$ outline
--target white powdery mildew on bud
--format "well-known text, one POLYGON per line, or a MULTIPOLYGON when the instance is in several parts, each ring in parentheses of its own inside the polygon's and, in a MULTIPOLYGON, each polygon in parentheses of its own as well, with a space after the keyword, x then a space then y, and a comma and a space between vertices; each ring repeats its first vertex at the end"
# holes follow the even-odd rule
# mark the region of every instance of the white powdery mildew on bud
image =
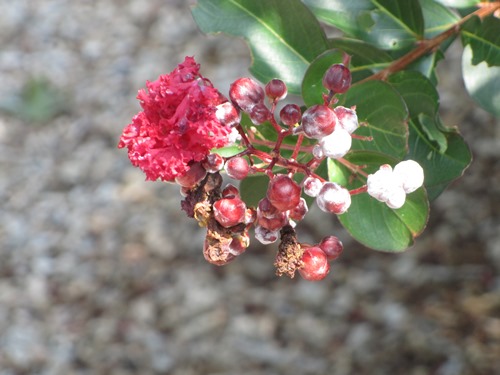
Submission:
POLYGON ((317 178, 310 176, 304 180, 303 185, 304 193, 309 196, 312 197, 316 197, 319 193, 321 189, 323 186, 323 182, 317 178))
POLYGON ((314 158, 319 159, 323 158, 324 157, 324 153, 322 148, 321 145, 317 144, 313 147, 312 153, 314 158))
POLYGON ((273 243, 277 241, 279 236, 279 230, 273 231, 271 231, 261 226, 257 225, 256 227, 255 225, 255 238, 260 242, 265 245, 273 243))
POLYGON ((234 126, 231 130, 230 134, 228 136, 228 142, 227 146, 230 146, 235 144, 241 140, 241 136, 237 129, 234 126))
POLYGON ((389 197, 386 202, 387 206, 393 209, 397 209, 402 207, 404 205, 406 198, 406 194, 403 188, 398 188, 393 190, 391 195, 389 197))
POLYGON ((393 171, 394 175, 401 180, 402 187, 407 194, 414 191, 423 185, 424 179, 424 173, 422 167, 416 162, 412 160, 408 160, 400 162, 396 165, 393 171))
POLYGON ((406 198, 406 194, 410 193, 422 186, 424 178, 423 174, 423 170, 419 164, 412 160, 408 160, 398 163, 393 171, 391 166, 387 164, 382 165, 378 171, 368 176, 367 181, 367 191, 369 195, 386 204, 391 208, 396 209, 404 205, 406 198))
POLYGON ((322 138, 319 143, 325 156, 330 158, 337 159, 343 157, 350 150, 352 143, 352 138, 349 132, 342 128, 336 128, 331 134, 327 136, 322 138))
POLYGON ((241 114, 229 101, 224 103, 220 104, 216 107, 216 112, 215 114, 217 119, 224 125, 229 127, 233 127, 239 124, 241 120, 241 114))
POLYGON ((316 198, 316 202, 318 206, 322 211, 337 214, 337 215, 345 213, 351 205, 351 196, 348 190, 336 183, 330 182, 326 182, 323 186, 321 190, 316 198))
POLYGON ((339 106, 333 109, 339 121, 339 125, 344 129, 351 134, 359 127, 358 117, 354 109, 348 108, 341 106, 339 106))
POLYGON ((373 197, 382 202, 385 202, 389 199, 395 189, 396 190, 399 186, 399 181, 394 178, 391 165, 385 164, 381 166, 379 170, 373 174, 370 174, 367 179, 367 191, 369 195, 373 197))

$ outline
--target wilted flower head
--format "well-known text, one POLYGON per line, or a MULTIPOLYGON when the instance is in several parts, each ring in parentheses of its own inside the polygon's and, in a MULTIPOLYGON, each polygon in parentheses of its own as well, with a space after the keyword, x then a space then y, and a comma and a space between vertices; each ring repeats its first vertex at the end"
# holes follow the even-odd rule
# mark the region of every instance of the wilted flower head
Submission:
POLYGON ((170 74, 162 75, 155 81, 146 83, 147 89, 140 90, 137 97, 140 101, 143 110, 133 117, 132 123, 125 127, 119 141, 118 148, 127 147, 129 158, 134 166, 137 166, 143 170, 148 180, 174 181, 176 177, 183 176, 194 162, 205 160, 211 149, 222 147, 229 143, 230 127, 222 124, 216 115, 217 106, 228 101, 212 84, 209 80, 199 74, 199 65, 192 57, 186 57, 184 62, 178 65, 170 74))

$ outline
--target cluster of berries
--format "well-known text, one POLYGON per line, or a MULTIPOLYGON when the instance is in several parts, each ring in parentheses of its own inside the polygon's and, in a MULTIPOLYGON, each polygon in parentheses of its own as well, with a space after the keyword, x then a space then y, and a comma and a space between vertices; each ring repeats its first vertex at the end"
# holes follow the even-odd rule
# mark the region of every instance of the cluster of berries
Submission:
MULTIPOLYGON (((401 208, 407 194, 423 184, 423 172, 417 163, 410 161, 400 163, 393 169, 388 165, 383 165, 378 172, 368 176, 367 185, 352 192, 337 183, 324 180, 315 170, 325 158, 332 158, 347 164, 343 157, 351 148, 352 138, 368 139, 353 134, 360 125, 354 108, 336 106, 336 94, 346 93, 351 84, 351 73, 344 64, 333 64, 323 76, 323 86, 329 91, 324 96, 324 103, 307 108, 304 113, 297 104, 285 104, 277 115, 277 104, 287 96, 286 83, 275 78, 262 87, 252 78, 240 78, 231 85, 228 100, 215 90, 207 79, 199 75, 197 65, 187 58, 185 64, 165 78, 164 82, 176 82, 177 98, 171 101, 169 108, 174 114, 163 122, 170 126, 167 132, 162 122, 165 111, 159 107, 155 113, 147 113, 148 123, 135 121, 128 127, 122 136, 120 147, 128 146, 130 159, 141 167, 146 159, 149 170, 169 170, 167 181, 177 182, 184 198, 181 205, 187 215, 196 219, 207 231, 203 252, 206 261, 221 266, 245 252, 250 243, 249 229, 253 228, 257 240, 266 245, 281 240, 275 262, 276 274, 294 277, 296 270, 306 280, 320 280, 329 273, 329 261, 336 259, 344 249, 338 237, 330 236, 313 245, 298 242, 294 227, 308 213, 308 204, 302 193, 313 198, 321 210, 338 215, 346 212, 350 206, 352 194, 365 192, 393 208, 401 208), (234 184, 223 186, 222 170, 234 180, 243 180, 252 174, 263 174, 269 177, 266 193, 255 207, 248 207, 234 184), (207 151, 203 145, 216 135, 217 145, 237 143, 243 151, 225 158, 216 152, 207 151), (275 130, 277 140, 271 141, 258 136, 257 126, 269 123, 275 130), (167 159, 174 151, 186 160, 182 171, 171 168, 176 159, 174 155, 167 159), (242 126, 242 113, 246 113, 254 126, 242 126), (203 100, 203 106, 191 102, 194 92, 203 100), (143 148, 148 142, 153 145, 163 142, 164 148, 143 148), (298 155, 308 154, 307 162, 298 162, 298 155), (294 137, 294 144, 283 142, 288 137, 294 137), (210 124, 211 130, 205 131, 203 123, 210 124), (158 139, 151 141, 151 133, 158 139), (175 138, 178 144, 170 140, 175 138)), ((168 103, 171 90, 165 85, 163 93, 154 82, 148 87, 156 89, 148 94, 157 96, 168 103)), ((140 98, 146 103, 157 103, 158 99, 151 99, 143 91, 140 98)), ((162 178, 168 174, 162 172, 157 175, 162 178)))

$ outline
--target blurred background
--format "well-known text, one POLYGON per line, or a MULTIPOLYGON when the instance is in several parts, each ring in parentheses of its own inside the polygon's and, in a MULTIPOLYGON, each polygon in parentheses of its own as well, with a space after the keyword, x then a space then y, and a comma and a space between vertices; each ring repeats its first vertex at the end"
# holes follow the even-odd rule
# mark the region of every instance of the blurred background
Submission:
POLYGON ((170 71, 189 54, 202 64, 202 73, 225 93, 231 81, 248 74, 249 52, 241 40, 201 35, 190 15, 189 2, 181 0, 80 0, 0 0, 0 261, 0 375, 29 374, 208 374, 212 375, 297 374, 408 374, 415 375, 498 374, 500 363, 500 123, 474 105, 466 95, 460 77, 460 46, 454 45, 441 69, 442 114, 447 124, 458 125, 474 153, 474 161, 463 177, 432 204, 430 224, 413 248, 401 254, 374 253, 351 240, 334 219, 313 210, 302 227, 301 240, 312 242, 332 233, 342 238, 346 249, 325 280, 317 283, 274 277, 273 262, 276 248, 255 246, 228 266, 219 268, 205 262, 201 251, 204 231, 180 211, 179 188, 163 183, 145 182, 143 173, 130 165, 125 151, 116 148, 120 133, 140 107, 135 96, 144 83, 170 71))

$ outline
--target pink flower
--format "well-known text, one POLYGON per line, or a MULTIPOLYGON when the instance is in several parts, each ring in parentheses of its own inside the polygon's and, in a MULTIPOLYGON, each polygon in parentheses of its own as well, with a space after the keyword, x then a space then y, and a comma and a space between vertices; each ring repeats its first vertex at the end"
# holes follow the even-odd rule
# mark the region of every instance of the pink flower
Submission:
POLYGON ((214 88, 210 81, 199 74, 199 66, 192 57, 186 57, 184 62, 178 65, 174 71, 166 75, 161 75, 155 82, 146 82, 147 90, 140 90, 137 97, 140 101, 143 110, 133 117, 132 123, 126 126, 120 138, 118 148, 128 147, 128 157, 132 164, 142 169, 146 175, 147 180, 160 180, 173 182, 176 177, 185 175, 192 163, 204 160, 209 153, 211 149, 222 147, 229 143, 230 127, 222 124, 216 115, 217 106, 228 101, 218 90, 214 88))

